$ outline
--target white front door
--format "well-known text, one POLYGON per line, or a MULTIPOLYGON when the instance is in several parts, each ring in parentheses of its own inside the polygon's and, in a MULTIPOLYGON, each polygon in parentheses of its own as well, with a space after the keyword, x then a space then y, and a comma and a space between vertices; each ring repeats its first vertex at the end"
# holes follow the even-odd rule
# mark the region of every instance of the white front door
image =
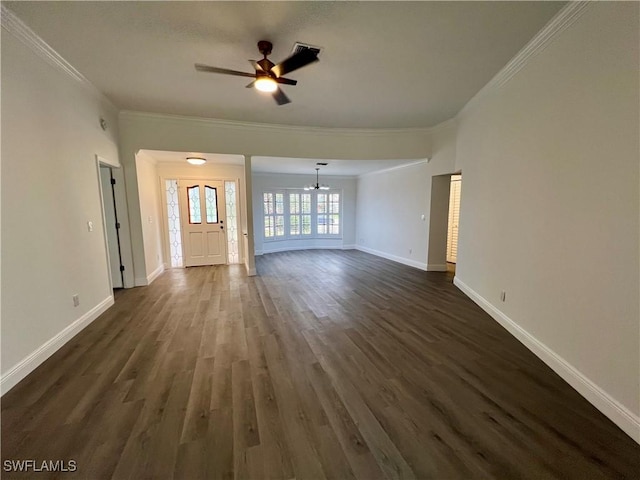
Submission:
POLYGON ((208 180, 180 180, 179 185, 182 226, 182 234, 184 250, 184 263, 185 267, 222 264, 227 264, 225 225, 225 212, 224 185, 222 181, 208 180))

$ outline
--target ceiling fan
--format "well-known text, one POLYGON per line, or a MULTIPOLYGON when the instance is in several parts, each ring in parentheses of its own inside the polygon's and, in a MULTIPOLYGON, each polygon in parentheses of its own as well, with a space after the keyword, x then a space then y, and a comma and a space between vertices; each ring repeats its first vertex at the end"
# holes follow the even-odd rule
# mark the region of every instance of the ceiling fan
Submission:
POLYGON ((271 93, 278 105, 282 105, 292 102, 280 88, 278 84, 291 85, 296 85, 298 81, 282 77, 287 74, 314 62, 318 61, 317 52, 307 49, 299 51, 276 65, 266 57, 271 54, 272 48, 272 43, 268 41, 262 40, 258 42, 258 49, 264 58, 258 61, 253 60, 249 60, 255 69, 255 73, 250 73, 205 65, 197 63, 194 65, 197 71, 255 78, 252 82, 247 85, 247 89, 253 87, 261 91, 271 93))

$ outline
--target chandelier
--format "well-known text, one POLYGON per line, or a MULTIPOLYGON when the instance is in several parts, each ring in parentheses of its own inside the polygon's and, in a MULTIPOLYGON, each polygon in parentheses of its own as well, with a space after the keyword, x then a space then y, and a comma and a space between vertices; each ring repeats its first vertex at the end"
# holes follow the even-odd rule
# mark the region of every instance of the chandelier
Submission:
POLYGON ((328 190, 330 189, 329 185, 319 183, 319 167, 315 167, 316 173, 316 183, 314 184, 309 184, 304 186, 304 190, 328 190))

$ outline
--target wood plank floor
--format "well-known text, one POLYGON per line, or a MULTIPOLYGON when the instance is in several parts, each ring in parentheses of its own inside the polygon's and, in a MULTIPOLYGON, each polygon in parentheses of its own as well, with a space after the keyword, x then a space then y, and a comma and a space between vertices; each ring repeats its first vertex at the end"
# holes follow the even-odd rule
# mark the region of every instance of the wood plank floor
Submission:
POLYGON ((256 258, 259 276, 247 279, 241 266, 202 267, 167 271, 150 286, 118 292, 116 304, 2 398, 2 459, 74 460, 78 465, 75 473, 3 474, 3 478, 164 479, 245 478, 256 479, 383 479, 555 478, 595 479, 640 477, 640 447, 615 426, 451 284, 451 273, 427 273, 356 251, 308 251, 271 254, 256 258))

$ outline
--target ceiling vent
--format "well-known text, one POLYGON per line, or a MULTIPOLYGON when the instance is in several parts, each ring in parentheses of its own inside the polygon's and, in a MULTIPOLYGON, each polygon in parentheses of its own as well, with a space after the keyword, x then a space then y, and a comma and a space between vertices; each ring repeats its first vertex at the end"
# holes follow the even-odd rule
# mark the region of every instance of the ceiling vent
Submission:
POLYGON ((297 41, 294 45, 292 52, 292 55, 300 52, 305 50, 309 50, 313 52, 318 56, 319 56, 323 48, 319 47, 310 45, 298 42, 297 41))
POLYGON ((325 162, 317 162, 316 165, 319 166, 326 166, 329 164, 325 162))

